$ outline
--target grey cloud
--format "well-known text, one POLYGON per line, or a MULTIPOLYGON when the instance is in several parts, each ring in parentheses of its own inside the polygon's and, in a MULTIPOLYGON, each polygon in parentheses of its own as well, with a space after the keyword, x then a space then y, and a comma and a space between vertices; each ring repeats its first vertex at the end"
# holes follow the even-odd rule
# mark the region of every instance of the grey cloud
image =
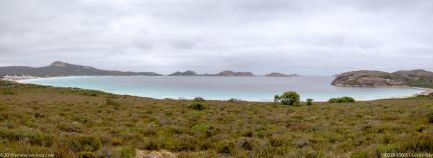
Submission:
POLYGON ((376 69, 387 70, 421 68, 433 70, 433 30, 429 27, 433 26, 433 1, 419 0, 300 0, 162 0, 155 1, 147 0, 116 1, 94 0, 61 1, 56 0, 2 0, 0 4, 0 65, 18 65, 41 66, 57 60, 104 68, 140 71, 158 71, 162 73, 188 69, 212 73, 227 69, 242 71, 252 71, 262 75, 270 71, 293 72, 303 74, 323 74, 328 75, 353 69, 376 69))

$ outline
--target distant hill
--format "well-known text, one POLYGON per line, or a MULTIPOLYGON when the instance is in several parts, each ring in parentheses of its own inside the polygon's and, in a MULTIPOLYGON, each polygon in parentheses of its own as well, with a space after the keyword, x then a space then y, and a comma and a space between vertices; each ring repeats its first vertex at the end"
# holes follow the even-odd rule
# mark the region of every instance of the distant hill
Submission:
POLYGON ((405 86, 418 87, 433 88, 433 72, 428 71, 420 69, 416 70, 404 71, 398 71, 391 73, 380 71, 374 71, 364 70, 347 72, 337 75, 331 84, 339 86, 346 86, 369 87, 394 86, 405 86))
POLYGON ((289 75, 283 73, 274 72, 264 75, 267 77, 295 77, 300 75, 295 74, 291 74, 289 75))
POLYGON ((180 72, 178 71, 169 75, 170 76, 199 76, 196 72, 189 70, 188 70, 184 72, 180 72))
POLYGON ((63 62, 57 61, 49 65, 44 67, 32 67, 18 66, 0 67, 0 77, 8 75, 24 75, 42 77, 66 76, 133 76, 137 75, 150 76, 159 76, 161 75, 153 72, 128 72, 118 71, 102 70, 87 66, 76 65, 63 62))

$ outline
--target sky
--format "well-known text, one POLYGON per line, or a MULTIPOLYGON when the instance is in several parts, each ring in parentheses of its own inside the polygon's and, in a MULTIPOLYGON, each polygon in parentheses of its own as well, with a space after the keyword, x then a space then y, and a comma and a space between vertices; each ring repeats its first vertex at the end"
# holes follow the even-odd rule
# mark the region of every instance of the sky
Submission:
POLYGON ((0 0, 0 66, 24 65, 38 67, 47 65, 54 61, 59 61, 105 69, 136 71, 151 71, 167 74, 177 71, 193 70, 199 73, 215 73, 225 70, 250 71, 256 74, 265 74, 270 72, 295 73, 303 75, 331 75, 347 71, 364 69, 390 71, 416 69, 433 70, 433 0, 251 0, 30 0, 0 0))

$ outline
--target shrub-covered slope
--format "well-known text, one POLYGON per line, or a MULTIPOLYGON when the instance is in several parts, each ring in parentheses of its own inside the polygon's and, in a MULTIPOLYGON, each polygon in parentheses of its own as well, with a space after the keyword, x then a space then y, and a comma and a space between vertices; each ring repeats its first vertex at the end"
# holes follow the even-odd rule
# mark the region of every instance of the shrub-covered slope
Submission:
POLYGON ((304 102, 299 106, 287 106, 271 103, 208 101, 197 101, 206 108, 190 108, 194 101, 174 100, 158 100, 138 97, 114 95, 96 91, 19 84, 0 81, 0 153, 54 153, 56 157, 77 157, 81 155, 94 156, 131 157, 135 154, 142 155, 143 151, 160 151, 169 152, 179 157, 348 157, 378 157, 383 152, 433 152, 433 127, 428 116, 433 107, 433 98, 429 97, 336 104, 316 103, 307 107, 304 102))

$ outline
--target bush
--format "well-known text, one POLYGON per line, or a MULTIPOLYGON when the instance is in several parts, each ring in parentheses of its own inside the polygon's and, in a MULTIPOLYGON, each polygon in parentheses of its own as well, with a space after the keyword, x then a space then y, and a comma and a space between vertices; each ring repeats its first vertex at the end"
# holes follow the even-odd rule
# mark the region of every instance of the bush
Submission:
POLYGON ((427 117, 429 123, 433 123, 433 111, 429 112, 431 113, 428 113, 426 117, 427 117))
POLYGON ((330 103, 351 103, 356 102, 354 101, 356 100, 351 97, 344 96, 346 97, 336 98, 332 98, 327 101, 330 103))
POLYGON ((115 137, 111 140, 111 144, 114 146, 119 146, 123 144, 123 142, 121 138, 115 137))
POLYGON ((296 106, 299 105, 300 99, 300 98, 299 94, 293 91, 288 91, 284 93, 280 96, 281 104, 286 105, 292 105, 296 106))
POLYGON ((205 124, 198 124, 194 126, 191 128, 194 132, 195 131, 202 133, 206 133, 204 132, 208 131, 209 127, 209 125, 205 124))
POLYGON ((205 99, 201 97, 196 97, 192 100, 198 102, 205 101, 205 99))
POLYGON ((70 137, 68 140, 68 144, 72 150, 73 149, 75 151, 95 151, 101 148, 101 142, 99 138, 92 136, 78 136, 74 137, 70 137))
POLYGON ((117 102, 111 99, 106 99, 106 105, 118 106, 121 105, 117 102))
POLYGON ((127 146, 125 147, 121 147, 120 150, 120 154, 122 158, 129 158, 134 157, 136 153, 135 152, 134 148, 127 146))
POLYGON ((207 106, 201 103, 194 103, 190 106, 188 107, 195 110, 203 110, 207 109, 207 106))
POLYGON ((307 99, 306 100, 306 104, 308 105, 312 105, 312 103, 313 99, 309 98, 307 99))
POLYGON ((220 142, 216 143, 215 147, 219 153, 229 154, 233 152, 235 147, 235 144, 233 142, 229 141, 218 141, 220 142))

